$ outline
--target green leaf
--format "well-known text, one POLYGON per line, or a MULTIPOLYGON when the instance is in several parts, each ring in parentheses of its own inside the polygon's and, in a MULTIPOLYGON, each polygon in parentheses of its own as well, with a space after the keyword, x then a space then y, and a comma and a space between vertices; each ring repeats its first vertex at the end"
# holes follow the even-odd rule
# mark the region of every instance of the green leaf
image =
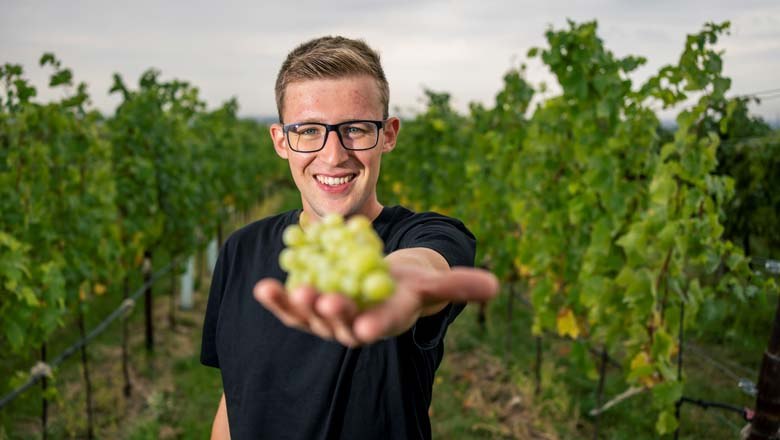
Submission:
POLYGON ((17 92, 17 97, 20 103, 23 104, 29 102, 30 98, 37 96, 37 91, 35 87, 30 86, 28 82, 22 79, 18 79, 13 82, 15 88, 17 92))
POLYGON ((585 343, 581 341, 574 341, 572 344, 572 348, 569 358, 578 371, 583 371, 588 379, 593 380, 598 380, 598 371, 585 343))
POLYGON ((56 72, 51 76, 49 86, 54 87, 62 85, 72 85, 72 79, 73 75, 70 69, 65 69, 56 72))
POLYGON ((11 316, 8 316, 3 319, 5 321, 4 332, 11 346, 12 351, 17 352, 24 346, 25 338, 25 332, 21 325, 11 316))
POLYGON ((658 328, 653 335, 653 342, 651 354, 653 360, 660 361, 665 361, 669 359, 672 354, 674 347, 674 339, 662 328, 658 328))
POLYGON ((731 80, 727 78, 716 78, 713 82, 713 97, 716 99, 722 99, 725 95, 731 85, 731 80))
POLYGON ((669 173, 663 173, 663 172, 654 176, 649 188, 651 201, 655 204, 660 205, 666 205, 674 193, 675 187, 675 183, 672 177, 669 173))
POLYGON ((654 407, 660 409, 664 409, 672 407, 679 401, 682 396, 683 390, 683 383, 676 381, 669 382, 665 382, 657 385, 652 389, 653 403, 654 407))
POLYGON ((656 424, 656 431, 661 435, 668 434, 674 432, 677 428, 679 424, 672 410, 668 410, 660 413, 658 416, 656 424))
POLYGON ((39 307, 40 303, 33 290, 29 287, 26 286, 20 289, 20 296, 29 307, 39 307))
POLYGON ((646 241, 646 236, 644 232, 637 229, 631 229, 630 231, 618 239, 616 243, 624 249, 626 253, 633 253, 640 252, 644 246, 644 244, 646 241))
POLYGON ((42 55, 39 61, 39 65, 41 66, 45 66, 49 64, 54 65, 55 67, 59 65, 58 61, 53 53, 47 52, 42 55))

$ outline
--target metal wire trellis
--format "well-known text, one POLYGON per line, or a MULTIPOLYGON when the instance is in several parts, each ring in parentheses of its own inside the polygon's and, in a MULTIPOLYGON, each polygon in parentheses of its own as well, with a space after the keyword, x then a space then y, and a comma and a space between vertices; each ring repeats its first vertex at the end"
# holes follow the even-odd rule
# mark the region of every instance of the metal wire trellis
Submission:
POLYGON ((65 349, 62 353, 49 363, 37 362, 30 370, 30 376, 26 382, 1 398, 0 399, 0 409, 12 401, 43 378, 50 375, 52 370, 78 351, 82 347, 106 330, 113 321, 129 312, 134 306, 137 299, 160 278, 169 272, 175 265, 176 259, 173 259, 169 264, 155 272, 150 279, 143 284, 140 288, 126 299, 113 311, 84 337, 65 349))

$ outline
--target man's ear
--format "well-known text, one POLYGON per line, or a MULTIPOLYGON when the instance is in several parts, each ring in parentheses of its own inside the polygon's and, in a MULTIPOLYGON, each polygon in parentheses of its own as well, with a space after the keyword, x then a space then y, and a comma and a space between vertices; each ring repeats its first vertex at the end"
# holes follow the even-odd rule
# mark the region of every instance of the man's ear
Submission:
POLYGON ((282 158, 287 159, 288 155, 287 143, 282 125, 278 123, 275 123, 270 126, 270 135, 276 152, 278 156, 282 158))
POLYGON ((395 148, 398 134, 400 129, 400 119, 396 117, 392 117, 387 119, 384 125, 383 132, 383 139, 382 152, 384 153, 392 151, 395 148))

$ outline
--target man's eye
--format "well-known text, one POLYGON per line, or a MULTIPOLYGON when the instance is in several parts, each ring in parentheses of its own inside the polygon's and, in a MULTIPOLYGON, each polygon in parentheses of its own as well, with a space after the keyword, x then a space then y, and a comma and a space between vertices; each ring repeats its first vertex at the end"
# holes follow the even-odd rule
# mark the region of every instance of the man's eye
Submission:
POLYGON ((306 128, 302 128, 297 131, 298 134, 304 136, 315 136, 319 135, 319 130, 315 127, 308 127, 306 128))
POLYGON ((350 135, 354 135, 361 134, 365 133, 365 130, 363 128, 356 126, 348 126, 346 129, 346 133, 350 135))

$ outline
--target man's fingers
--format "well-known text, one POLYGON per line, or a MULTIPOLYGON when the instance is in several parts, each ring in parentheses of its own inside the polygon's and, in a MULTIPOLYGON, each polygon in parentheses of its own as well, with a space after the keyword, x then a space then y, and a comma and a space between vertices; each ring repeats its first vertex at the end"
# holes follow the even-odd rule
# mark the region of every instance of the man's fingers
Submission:
POLYGON ((267 278, 258 282, 253 290, 254 297, 259 302, 278 318, 283 323, 288 326, 303 329, 308 329, 307 324, 305 319, 297 314, 296 308, 290 303, 290 300, 283 286, 278 280, 267 278))
POLYGON ((282 323, 288 326, 309 331, 324 339, 334 339, 334 331, 331 324, 322 318, 314 308, 319 296, 317 292, 311 287, 301 287, 296 289, 288 294, 280 282, 273 279, 264 279, 256 284, 254 291, 255 298, 277 317, 282 323))
POLYGON ((294 289, 290 294, 290 304, 295 308, 297 315, 303 317, 313 333, 322 338, 327 339, 333 339, 333 334, 332 326, 319 316, 318 312, 315 309, 315 305, 320 296, 314 288, 308 286, 304 286, 294 289))
POLYGON ((329 322, 333 330, 336 340, 345 346, 352 347, 359 345, 359 342, 353 333, 351 326, 354 318, 357 313, 357 308, 354 302, 339 294, 323 294, 319 298, 316 304, 315 308, 319 315, 329 322))

